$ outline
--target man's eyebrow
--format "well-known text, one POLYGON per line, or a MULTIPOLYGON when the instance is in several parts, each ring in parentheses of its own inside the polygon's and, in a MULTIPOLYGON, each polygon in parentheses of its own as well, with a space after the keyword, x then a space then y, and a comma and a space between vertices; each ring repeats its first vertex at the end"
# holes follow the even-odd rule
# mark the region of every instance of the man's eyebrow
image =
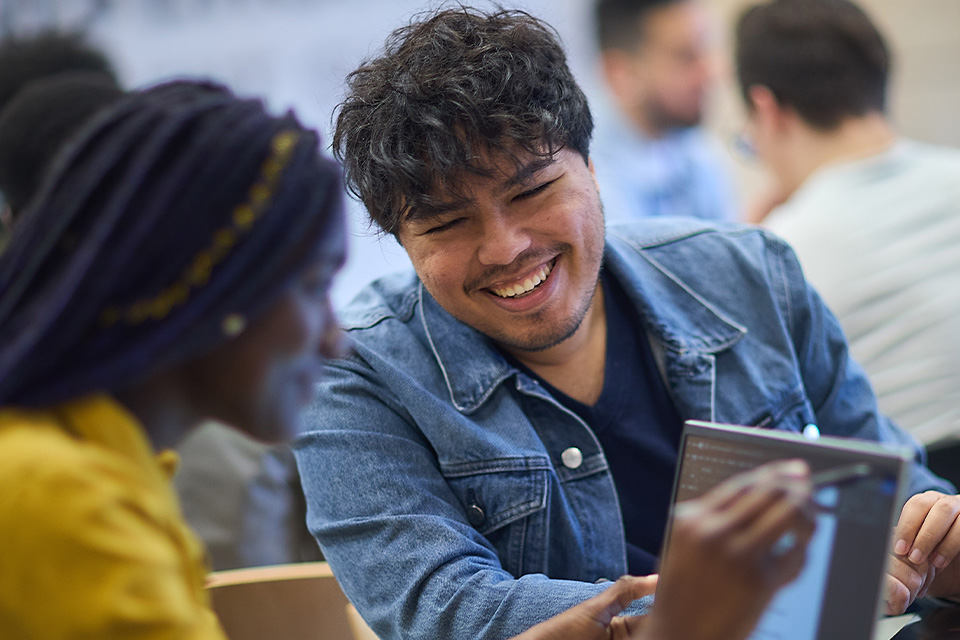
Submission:
POLYGON ((465 208, 468 204, 466 198, 443 203, 438 202, 432 203, 423 203, 415 206, 411 206, 403 216, 404 221, 417 223, 432 222, 465 208))
POLYGON ((507 177, 500 185, 497 190, 500 194, 516 186, 524 184, 534 175, 543 169, 553 164, 555 159, 551 156, 543 156, 530 161, 519 167, 513 175, 507 177))

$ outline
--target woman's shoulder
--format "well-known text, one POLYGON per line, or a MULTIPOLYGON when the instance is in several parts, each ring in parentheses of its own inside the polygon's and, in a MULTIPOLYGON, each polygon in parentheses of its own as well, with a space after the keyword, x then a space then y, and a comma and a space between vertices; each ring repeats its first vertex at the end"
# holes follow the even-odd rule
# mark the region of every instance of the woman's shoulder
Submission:
POLYGON ((152 485, 137 466, 120 453, 76 437, 59 425, 54 415, 46 412, 0 408, 0 485, 5 489, 0 495, 0 523, 0 527, 44 527, 59 528, 66 525, 66 521, 97 520, 101 511, 115 508, 119 503, 149 505, 152 485))
POLYGON ((57 423, 55 417, 0 409, 0 545, 4 550, 4 570, 0 572, 0 594, 16 613, 9 619, 0 613, 1 624, 24 630, 23 637, 120 637, 118 629, 147 624, 177 637, 187 637, 191 629, 209 629, 203 637, 222 638, 208 609, 204 605, 202 548, 186 529, 171 490, 154 482, 134 462, 120 452, 76 437, 57 423), (48 611, 59 612, 52 619, 48 611))
POLYGON ((61 470, 68 474, 78 474, 77 466, 81 464, 87 452, 82 443, 58 426, 56 419, 48 412, 14 408, 2 408, 0 412, 0 482, 7 487, 35 480, 44 474, 61 470))

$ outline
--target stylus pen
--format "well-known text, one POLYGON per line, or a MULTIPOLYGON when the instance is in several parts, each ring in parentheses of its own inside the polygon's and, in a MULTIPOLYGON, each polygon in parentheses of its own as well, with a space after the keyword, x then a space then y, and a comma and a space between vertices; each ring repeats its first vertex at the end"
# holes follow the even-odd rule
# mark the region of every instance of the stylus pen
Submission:
POLYGON ((817 472, 811 474, 810 481, 814 489, 818 489, 830 486, 837 486, 865 478, 872 475, 872 470, 870 465, 866 463, 857 463, 853 464, 840 466, 817 472))

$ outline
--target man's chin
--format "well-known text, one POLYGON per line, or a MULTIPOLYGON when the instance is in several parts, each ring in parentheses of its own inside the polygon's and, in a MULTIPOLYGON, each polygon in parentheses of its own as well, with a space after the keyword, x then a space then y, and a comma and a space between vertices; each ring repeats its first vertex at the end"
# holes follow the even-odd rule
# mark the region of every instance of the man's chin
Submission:
POLYGON ((667 128, 675 129, 679 130, 695 128, 701 126, 703 122, 703 116, 693 118, 675 118, 667 128))
POLYGON ((666 130, 687 129, 697 127, 703 124, 704 118, 704 114, 702 110, 695 113, 661 112, 657 114, 657 119, 661 130, 666 130))
POLYGON ((569 322, 560 330, 537 334, 529 333, 521 336, 517 336, 504 334, 488 336, 502 348, 508 351, 519 354, 526 353, 532 354, 542 352, 559 345, 568 340, 576 333, 583 321, 583 317, 569 322))

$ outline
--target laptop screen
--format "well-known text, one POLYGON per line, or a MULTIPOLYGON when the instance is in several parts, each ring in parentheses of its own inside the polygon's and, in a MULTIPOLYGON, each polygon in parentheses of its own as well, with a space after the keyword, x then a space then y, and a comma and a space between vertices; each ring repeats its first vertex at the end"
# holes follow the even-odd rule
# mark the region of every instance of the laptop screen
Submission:
POLYGON ((870 442, 824 437, 812 440, 797 434, 693 421, 685 423, 674 485, 672 503, 697 497, 727 477, 774 460, 797 457, 808 461, 814 479, 822 479, 813 498, 828 508, 817 514, 816 529, 808 547, 806 562, 799 577, 776 594, 750 640, 870 640, 881 602, 881 591, 892 530, 902 506, 910 453, 906 450, 886 448, 870 442))

